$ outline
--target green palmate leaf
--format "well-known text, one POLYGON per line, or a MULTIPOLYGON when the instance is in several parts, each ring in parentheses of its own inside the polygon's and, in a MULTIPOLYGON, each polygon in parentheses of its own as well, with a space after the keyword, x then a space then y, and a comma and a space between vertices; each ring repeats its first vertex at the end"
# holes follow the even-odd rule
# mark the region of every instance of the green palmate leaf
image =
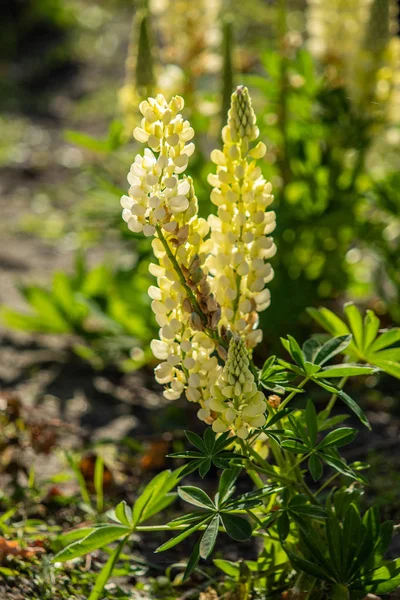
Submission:
POLYGON ((221 518, 226 532, 230 537, 236 541, 244 541, 250 538, 252 534, 252 529, 250 523, 245 519, 241 517, 228 513, 221 512, 221 518))
POLYGON ((321 366, 319 365, 314 364, 307 361, 304 364, 305 371, 308 376, 310 377, 314 376, 321 370, 321 366))
POLYGON ((343 363, 324 368, 313 377, 318 378, 338 378, 361 375, 367 375, 375 372, 377 370, 375 368, 360 365, 343 363))
POLYGON ((191 575, 197 566, 199 562, 200 558, 200 545, 201 539, 199 539, 194 548, 192 552, 186 567, 183 577, 182 581, 185 582, 191 575))
POLYGON ((342 537, 343 541, 342 556, 342 569, 348 576, 351 572, 352 568, 352 564, 356 558, 360 547, 361 535, 361 519, 359 511, 355 504, 350 504, 346 512, 346 513, 343 525, 342 537))
POLYGON ((321 566, 318 565, 297 555, 293 552, 287 549, 285 550, 291 562, 295 568, 308 574, 318 579, 325 581, 331 581, 330 577, 321 566))
POLYGON ((127 537, 122 539, 114 551, 111 555, 99 574, 96 579, 95 583, 88 600, 100 600, 103 596, 103 591, 105 586, 107 582, 111 576, 115 566, 118 561, 124 545, 128 539, 127 537))
POLYGON ((332 565, 325 555, 326 547, 325 541, 322 538, 308 523, 302 523, 298 523, 301 533, 301 540, 303 545, 307 547, 314 561, 318 563, 325 571, 327 573, 332 574, 332 565))
POLYGON ((362 318, 360 313, 356 306, 352 303, 346 303, 344 307, 344 311, 350 325, 354 339, 356 343, 359 348, 364 348, 364 335, 362 318))
POLYGON ((357 435, 357 430, 352 428, 348 428, 344 427, 335 430, 328 433, 322 441, 318 444, 317 449, 321 450, 330 446, 340 447, 348 444, 352 442, 357 435))
POLYGON ((309 459, 308 464, 308 468, 314 481, 318 481, 322 476, 323 472, 323 466, 320 460, 317 456, 316 454, 312 454, 309 459))
POLYGON ((52 545, 53 550, 59 550, 60 548, 64 548, 77 541, 85 538, 91 533, 100 527, 100 525, 96 526, 88 527, 83 527, 70 531, 59 536, 56 540, 52 545))
POLYGON ((278 534, 281 541, 284 542, 288 536, 290 531, 290 523, 289 518, 287 512, 283 512, 279 518, 278 519, 277 524, 278 534))
POLYGON ((189 526, 177 535, 166 542, 160 546, 155 550, 156 553, 160 552, 165 551, 173 547, 182 541, 187 537, 199 529, 203 525, 207 523, 213 517, 209 516, 201 521, 189 526))
POLYGON ((104 526, 97 528, 82 539, 74 542, 62 550, 54 557, 53 562, 64 562, 82 556, 100 548, 108 546, 111 543, 123 537, 127 536, 130 532, 130 528, 120 525, 104 525, 104 526))
POLYGON ((400 328, 393 328, 393 329, 385 331, 371 344, 370 348, 371 352, 375 353, 385 349, 396 344, 400 342, 400 328))
POLYGON ((281 444, 282 448, 296 454, 307 453, 308 449, 305 445, 297 441, 293 440, 284 440, 281 444))
POLYGON ((208 453, 212 455, 214 449, 216 436, 214 432, 211 427, 209 427, 205 430, 204 437, 204 443, 208 453))
POLYGON ((190 443, 194 446, 201 452, 204 454, 207 454, 207 448, 201 437, 195 433, 190 431, 184 431, 185 435, 190 443))
POLYGON ((336 456, 334 456, 326 451, 322 451, 318 453, 320 458, 327 464, 342 474, 357 480, 355 473, 350 469, 346 463, 336 456))
POLYGON ((172 472, 168 470, 162 472, 157 475, 150 481, 136 501, 133 508, 132 525, 134 527, 138 524, 143 522, 170 504, 173 500, 174 496, 166 496, 177 483, 181 477, 182 469, 178 469, 172 472))
POLYGON ((189 503, 198 507, 208 509, 215 510, 215 505, 209 497, 204 491, 199 488, 192 486, 183 486, 178 489, 178 494, 180 498, 189 503))
POLYGON ((390 360, 382 360, 378 358, 375 358, 375 355, 372 356, 374 364, 378 367, 383 371, 396 378, 400 379, 400 364, 390 360))
POLYGON ((317 440, 318 430, 317 414, 315 408, 314 404, 312 400, 308 400, 305 412, 305 417, 308 431, 312 446, 315 446, 317 440))
POLYGON ((341 578, 342 562, 342 539, 341 528, 335 513, 330 513, 326 523, 326 534, 330 556, 332 563, 332 568, 337 580, 341 578))
POLYGON ((266 378, 272 373, 271 369, 275 362, 276 358, 276 356, 270 356, 264 363, 263 367, 261 371, 260 378, 261 381, 266 378))
POLYGON ((114 513, 117 520, 122 524, 128 527, 132 527, 132 511, 125 501, 121 501, 116 507, 114 513))
POLYGON ((326 342, 320 349, 316 355, 314 361, 316 364, 323 365, 331 360, 336 355, 343 352, 349 345, 352 339, 351 333, 346 335, 338 336, 331 339, 326 342))
POLYGON ((315 336, 313 336, 304 342, 302 349, 303 354, 306 360, 311 363, 316 363, 315 358, 323 345, 323 342, 315 336))
POLYGON ((207 559, 213 551, 218 534, 218 530, 220 522, 220 517, 217 513, 209 523, 201 539, 199 550, 200 558, 207 559))
POLYGON ((219 500, 219 504, 220 506, 229 499, 234 490, 234 485, 241 471, 241 468, 232 468, 223 472, 220 478, 218 490, 219 500))
MULTIPOLYGON (((377 336, 379 329, 379 321, 372 311, 367 311, 363 322, 360 313, 353 303, 345 306, 345 313, 349 321, 354 340, 348 345, 348 353, 351 358, 368 363, 393 376, 400 379, 400 346, 400 328, 394 328, 377 336)), ((345 323, 324 307, 320 309, 308 309, 309 314, 325 329, 334 335, 350 333, 345 323)), ((322 371, 317 377, 325 377, 322 371)))
POLYGON ((346 404, 351 411, 355 413, 360 420, 367 428, 372 429, 365 414, 356 402, 342 390, 336 387, 328 381, 320 379, 315 379, 316 383, 328 391, 334 394, 337 394, 340 399, 346 404))
POLYGON ((351 333, 349 329, 345 323, 331 311, 323 307, 319 309, 312 308, 308 308, 307 311, 310 315, 315 320, 328 332, 335 336, 340 336, 347 335, 351 333))
POLYGON ((240 569, 238 563, 223 559, 214 559, 213 562, 217 568, 221 570, 227 575, 234 578, 238 578, 240 573, 240 569))
POLYGON ((198 467, 199 473, 202 478, 206 477, 205 476, 209 471, 211 467, 212 461, 211 463, 211 459, 202 460, 198 467))
POLYGON ((366 582, 368 591, 381 594, 385 594, 397 589, 400 585, 400 559, 396 559, 375 570, 368 576, 366 582))
POLYGON ((379 319, 376 316, 373 311, 367 309, 364 321, 364 348, 367 352, 371 345, 377 337, 380 323, 379 319))
POLYGON ((305 364, 304 357, 301 349, 297 341, 292 336, 288 335, 289 347, 289 352, 295 362, 300 366, 304 368, 305 364))
POLYGON ((169 525, 173 526, 178 525, 186 525, 190 523, 194 524, 195 523, 202 521, 207 518, 211 516, 209 511, 195 511, 197 512, 185 514, 172 520, 169 525))
POLYGON ((378 565, 385 555, 392 540, 393 536, 394 525, 392 521, 385 521, 380 527, 378 540, 374 549, 374 559, 378 565))
POLYGON ((268 420, 266 424, 262 429, 267 429, 274 425, 281 420, 290 413, 291 413, 293 409, 291 408, 284 408, 282 409, 281 409, 274 415, 268 420))

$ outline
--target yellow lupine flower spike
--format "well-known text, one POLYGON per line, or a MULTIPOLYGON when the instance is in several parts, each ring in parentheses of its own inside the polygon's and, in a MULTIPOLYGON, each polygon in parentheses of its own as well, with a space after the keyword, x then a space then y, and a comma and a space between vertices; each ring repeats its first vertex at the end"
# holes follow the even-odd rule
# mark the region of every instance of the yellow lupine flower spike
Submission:
POLYGON ((261 141, 253 145, 259 134, 247 87, 241 86, 233 93, 227 123, 222 132, 224 144, 223 150, 214 150, 211 154, 211 159, 217 166, 217 173, 209 175, 208 181, 213 187, 210 200, 218 207, 217 215, 211 215, 208 220, 211 232, 210 239, 205 243, 209 255, 206 264, 212 277, 212 288, 221 306, 222 313, 221 324, 246 339, 248 348, 252 348, 262 340, 262 332, 258 328, 258 313, 270 305, 270 292, 265 286, 275 275, 268 261, 275 253, 277 248, 269 234, 275 229, 275 212, 266 210, 273 200, 271 184, 263 178, 261 170, 256 161, 265 155, 266 147, 261 141))
POLYGON ((204 257, 202 250, 203 241, 209 230, 208 222, 198 217, 198 205, 191 178, 181 176, 195 147, 190 141, 194 134, 189 122, 184 121, 180 112, 184 104, 183 99, 176 95, 168 104, 162 94, 141 103, 140 110, 143 116, 141 126, 133 130, 136 139, 149 145, 143 155, 137 155, 128 175, 130 185, 129 196, 122 196, 123 217, 132 231, 155 237, 152 241, 153 251, 159 263, 150 265, 149 270, 157 279, 157 285, 149 288, 153 311, 159 327, 159 339, 152 341, 151 346, 154 356, 162 361, 154 373, 158 382, 167 386, 164 392, 166 398, 172 400, 179 398, 184 391, 188 400, 201 403, 200 417, 206 419, 210 413, 206 406, 209 396, 209 389, 219 374, 218 359, 212 355, 215 349, 215 343, 208 334, 216 329, 220 314, 220 308, 213 296, 203 267, 204 257))

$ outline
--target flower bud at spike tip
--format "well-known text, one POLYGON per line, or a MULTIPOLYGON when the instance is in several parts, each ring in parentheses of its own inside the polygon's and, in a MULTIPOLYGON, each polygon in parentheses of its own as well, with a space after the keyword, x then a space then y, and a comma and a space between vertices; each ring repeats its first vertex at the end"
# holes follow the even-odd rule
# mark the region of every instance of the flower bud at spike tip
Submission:
POLYGON ((257 386, 249 367, 249 357, 244 343, 241 338, 231 337, 226 363, 216 385, 210 390, 213 398, 210 403, 211 408, 219 415, 212 425, 215 432, 225 431, 230 429, 243 440, 247 438, 252 429, 262 426, 265 422, 264 413, 266 409, 265 396, 257 390, 257 386), (225 398, 221 403, 220 390, 225 398))
POLYGON ((251 103, 251 99, 247 88, 241 85, 237 87, 231 98, 231 107, 228 113, 228 125, 230 129, 232 137, 232 141, 238 141, 246 137, 251 141, 254 141, 258 136, 258 129, 256 126, 256 117, 251 103))

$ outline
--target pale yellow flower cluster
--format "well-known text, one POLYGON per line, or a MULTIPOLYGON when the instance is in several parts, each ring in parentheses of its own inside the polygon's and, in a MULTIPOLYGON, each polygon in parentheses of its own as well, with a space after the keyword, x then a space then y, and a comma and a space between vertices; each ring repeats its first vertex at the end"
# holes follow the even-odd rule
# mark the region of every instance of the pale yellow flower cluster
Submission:
POLYGON ((220 42, 220 33, 218 25, 218 18, 222 5, 221 0, 166 0, 149 0, 149 9, 154 18, 155 27, 161 40, 160 52, 162 61, 166 66, 172 64, 180 68, 192 81, 194 77, 207 72, 213 72, 220 68, 220 58, 218 54, 218 46, 220 42))
POLYGON ((128 182, 130 183, 129 196, 123 196, 121 203, 124 209, 123 218, 127 223, 130 230, 134 232, 142 232, 147 236, 154 235, 157 225, 162 225, 167 231, 174 232, 178 225, 188 221, 198 211, 189 178, 178 178, 186 169, 189 157, 194 152, 194 143, 188 143, 195 134, 188 121, 184 121, 180 112, 184 104, 182 97, 176 96, 168 104, 161 94, 154 99, 150 98, 140 104, 139 109, 143 116, 140 127, 135 128, 134 136, 138 141, 147 143, 150 148, 146 148, 143 156, 137 155, 128 175, 128 182), (154 153, 159 153, 157 158, 154 153))
POLYGON ((183 99, 176 95, 168 104, 162 95, 141 103, 142 122, 133 132, 136 139, 148 145, 143 154, 136 157, 128 176, 130 195, 122 197, 123 217, 132 231, 153 237, 152 244, 154 254, 159 263, 150 264, 150 271, 157 279, 157 285, 149 288, 153 311, 159 327, 159 338, 151 343, 153 353, 161 362, 155 371, 157 381, 165 387, 164 396, 172 401, 185 393, 187 399, 200 405, 198 418, 212 424, 216 433, 232 429, 243 439, 247 438, 252 429, 264 425, 266 404, 263 393, 259 392, 249 365, 248 348, 253 348, 261 338, 261 331, 256 329, 259 312, 269 306, 270 296, 265 286, 274 274, 267 260, 275 253, 275 245, 269 235, 275 227, 275 213, 266 209, 272 201, 271 186, 263 178, 256 160, 263 157, 266 149, 263 143, 253 144, 259 134, 247 88, 239 87, 233 95, 227 126, 223 129, 224 149, 212 152, 212 158, 217 165, 217 174, 211 177, 213 202, 218 206, 218 214, 207 221, 198 217, 198 205, 191 178, 183 175, 195 145, 190 141, 194 133, 189 122, 182 119, 183 99), (220 366, 219 359, 226 362, 224 367, 220 366))
POLYGON ((208 220, 212 234, 206 244, 206 250, 209 255, 206 264, 212 277, 211 287, 222 309, 221 323, 235 333, 245 337, 248 347, 252 348, 262 340, 262 332, 258 328, 258 313, 268 307, 270 302, 270 292, 265 286, 273 277, 274 273, 268 261, 276 252, 276 247, 269 235, 275 228, 275 212, 266 210, 273 200, 271 183, 266 182, 256 161, 265 155, 266 147, 262 142, 252 145, 259 135, 255 116, 247 89, 240 86, 232 96, 232 104, 228 116, 228 124, 223 130, 224 151, 214 150, 210 156, 217 167, 217 173, 209 175, 209 182, 214 188, 210 198, 218 208, 217 215, 211 215, 208 220))
POLYGON ((209 402, 209 408, 216 413, 218 417, 213 423, 213 430, 218 433, 233 429, 238 437, 246 439, 253 428, 263 427, 266 420, 264 415, 266 408, 265 395, 257 389, 254 377, 249 368, 249 360, 243 339, 233 337, 230 342, 227 360, 220 376, 216 384, 212 386, 211 391, 212 398, 209 402))
POLYGON ((210 229, 206 221, 198 217, 198 206, 191 179, 181 175, 187 166, 189 156, 193 153, 194 144, 190 142, 194 133, 188 121, 184 121, 179 111, 184 107, 183 99, 176 95, 168 104, 162 95, 141 103, 140 108, 143 118, 140 126, 134 130, 134 135, 139 141, 147 143, 151 149, 146 148, 143 156, 137 155, 128 175, 130 185, 129 196, 122 196, 123 217, 132 231, 155 237, 151 243, 158 264, 150 264, 150 271, 157 279, 158 287, 152 285, 149 289, 153 311, 160 329, 158 340, 153 340, 151 347, 155 357, 163 361, 156 369, 156 380, 167 387, 164 392, 166 399, 178 399, 184 390, 188 400, 202 403, 209 398, 209 390, 219 373, 217 356, 211 356, 215 349, 214 340, 210 338, 218 323, 220 316, 220 309, 212 294, 203 268, 204 256, 201 248, 210 229))

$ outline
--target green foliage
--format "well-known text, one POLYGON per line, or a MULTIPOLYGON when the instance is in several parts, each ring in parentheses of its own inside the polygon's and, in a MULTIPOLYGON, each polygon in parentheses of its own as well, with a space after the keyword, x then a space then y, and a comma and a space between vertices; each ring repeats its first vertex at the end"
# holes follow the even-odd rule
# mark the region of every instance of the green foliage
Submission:
POLYGON ((59 334, 70 334, 74 351, 80 356, 98 367, 110 360, 124 365, 128 368, 139 366, 147 359, 144 353, 142 360, 135 363, 135 359, 129 359, 129 353, 134 346, 146 346, 152 337, 153 329, 144 318, 148 308, 147 277, 144 273, 144 265, 139 265, 131 271, 114 271, 104 263, 90 269, 79 255, 75 265, 75 272, 71 275, 61 272, 55 272, 50 290, 36 285, 24 285, 20 287, 21 293, 32 310, 32 314, 27 314, 3 307, 1 311, 2 320, 10 327, 32 332, 59 334), (132 307, 131 296, 132 287, 136 289, 135 304, 132 307))
POLYGON ((393 524, 388 521, 380 525, 378 511, 374 508, 369 509, 361 519, 359 508, 352 502, 347 508, 341 522, 335 513, 328 511, 322 531, 304 522, 300 523, 300 533, 299 546, 302 550, 302 555, 286 547, 287 553, 294 566, 314 577, 330 582, 333 586, 333 590, 342 588, 342 592, 363 592, 384 593, 397 589, 400 579, 400 564, 399 560, 385 561, 383 557, 391 540, 393 524))
POLYGON ((191 486, 185 486, 178 488, 178 493, 181 499, 200 509, 193 513, 189 513, 172 521, 169 526, 183 525, 187 526, 183 531, 159 547, 156 551, 160 552, 170 549, 200 529, 204 530, 189 559, 183 579, 187 579, 196 567, 200 558, 207 559, 214 548, 220 527, 235 541, 243 541, 250 538, 252 534, 252 528, 249 521, 238 515, 237 511, 245 511, 252 517, 251 509, 261 504, 264 498, 277 492, 280 488, 272 486, 267 486, 255 491, 240 495, 232 499, 235 488, 235 482, 240 473, 240 468, 232 468, 224 470, 221 476, 217 492, 213 500, 200 488, 191 486))
POLYGON ((181 473, 182 476, 187 475, 197 470, 203 479, 209 471, 212 464, 219 469, 228 469, 233 460, 237 462, 246 457, 238 453, 228 449, 228 447, 233 445, 237 439, 235 436, 231 437, 228 431, 217 438, 211 427, 205 430, 202 440, 197 434, 185 430, 185 434, 190 443, 198 450, 194 451, 187 451, 170 454, 169 456, 173 458, 181 458, 190 459, 191 462, 184 467, 181 473))
POLYGON ((172 472, 168 470, 160 473, 151 480, 136 500, 132 508, 127 505, 125 501, 119 503, 115 509, 107 513, 108 517, 117 524, 100 523, 93 527, 87 528, 81 528, 60 536, 55 543, 56 548, 61 544, 62 548, 54 557, 53 562, 65 562, 85 555, 96 550, 107 547, 114 542, 119 542, 101 571, 98 575, 90 596, 88 600, 99 600, 102 596, 106 583, 111 576, 125 545, 141 524, 159 513, 175 500, 176 494, 171 492, 181 478, 180 469, 172 472))
MULTIPOLYGON (((344 310, 348 324, 342 320, 329 310, 325 308, 315 309, 308 309, 311 316, 327 331, 332 335, 345 335, 352 334, 352 340, 346 351, 350 359, 360 360, 373 365, 396 378, 400 378, 400 328, 394 328, 380 333, 380 321, 371 310, 367 310, 364 320, 356 306, 352 303, 346 303, 344 310)), ((343 377, 348 375, 344 372, 343 377)), ((339 352, 343 353, 344 349, 339 352)))

